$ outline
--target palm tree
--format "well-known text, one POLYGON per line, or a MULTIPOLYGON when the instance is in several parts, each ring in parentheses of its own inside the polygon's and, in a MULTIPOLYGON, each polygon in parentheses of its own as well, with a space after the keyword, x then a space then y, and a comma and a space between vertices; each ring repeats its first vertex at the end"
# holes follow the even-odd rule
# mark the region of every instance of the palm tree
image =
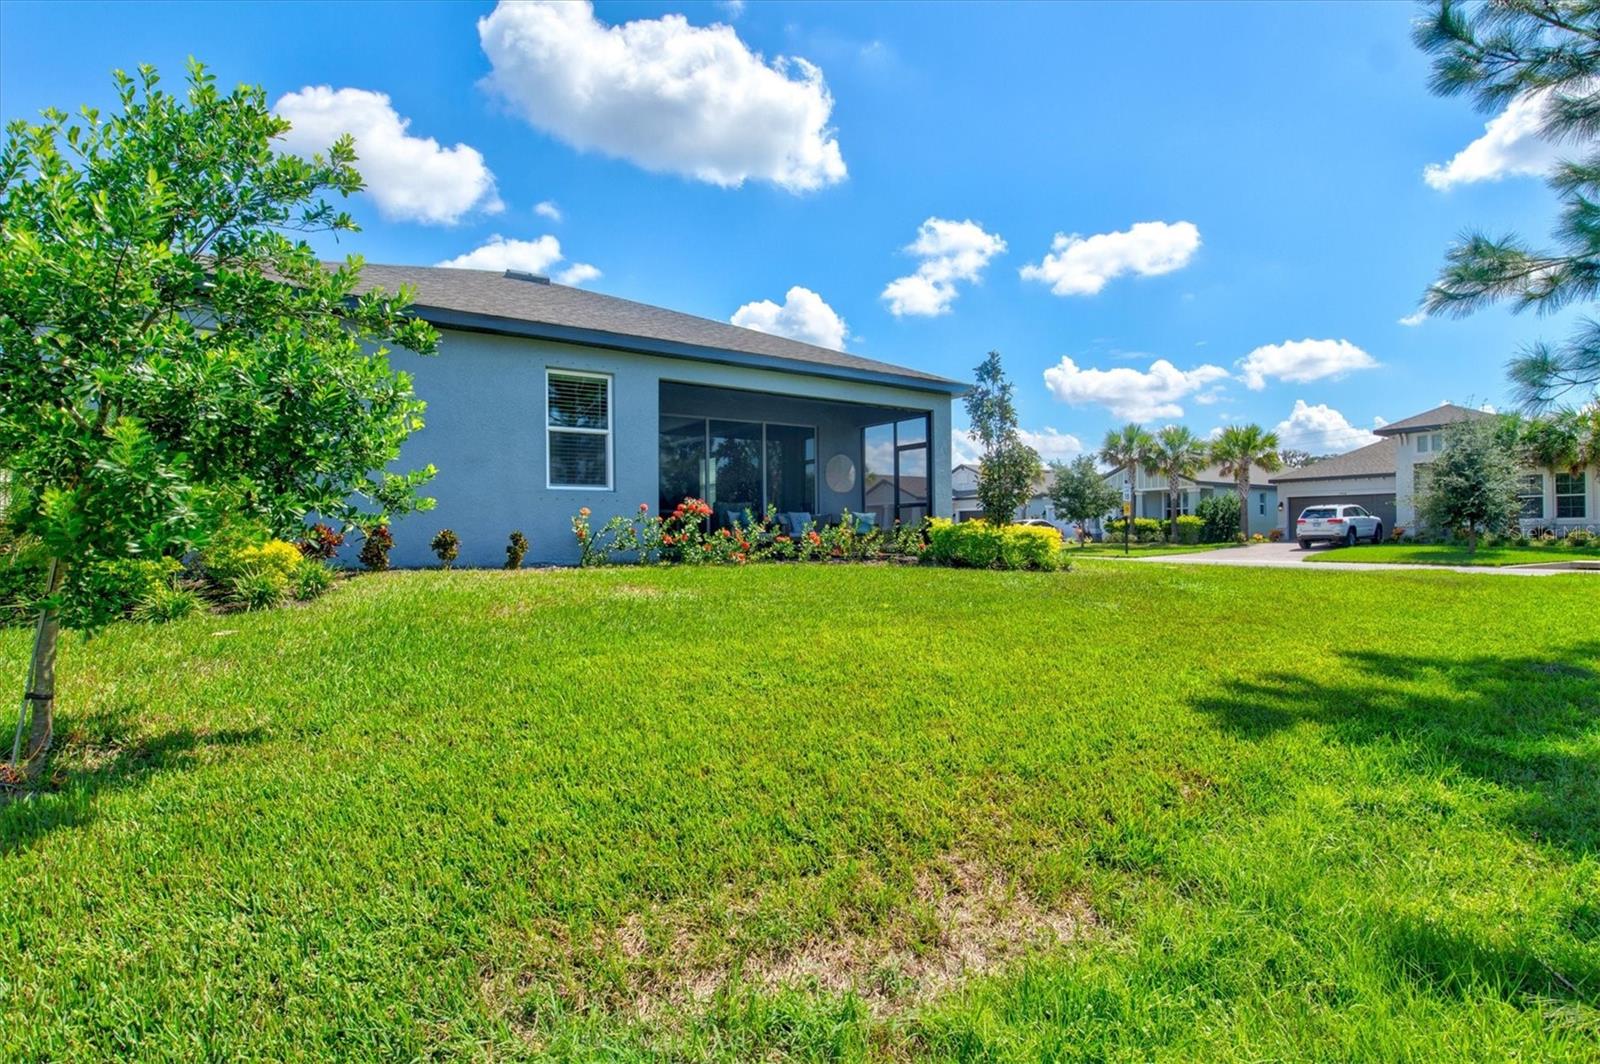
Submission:
POLYGON ((1211 458, 1220 464, 1222 473, 1235 479, 1240 507, 1240 534, 1248 538, 1248 501, 1250 478, 1254 467, 1258 466, 1269 472, 1276 472, 1281 466, 1279 455, 1279 440, 1275 433, 1263 430, 1258 424, 1227 426, 1217 437, 1211 446, 1211 458))
MULTIPOLYGON (((1149 468, 1151 457, 1156 447, 1156 440, 1138 424, 1130 423, 1119 429, 1110 430, 1104 439, 1098 456, 1104 462, 1124 470, 1131 482, 1140 468, 1149 468)), ((1130 508, 1127 518, 1131 529, 1132 512, 1130 508)))
POLYGON ((1147 458, 1149 471, 1157 475, 1164 475, 1168 481, 1168 494, 1171 519, 1169 538, 1175 543, 1177 539, 1177 519, 1180 509, 1180 480, 1194 476, 1207 457, 1209 448, 1185 426, 1168 425, 1155 435, 1153 451, 1147 458))

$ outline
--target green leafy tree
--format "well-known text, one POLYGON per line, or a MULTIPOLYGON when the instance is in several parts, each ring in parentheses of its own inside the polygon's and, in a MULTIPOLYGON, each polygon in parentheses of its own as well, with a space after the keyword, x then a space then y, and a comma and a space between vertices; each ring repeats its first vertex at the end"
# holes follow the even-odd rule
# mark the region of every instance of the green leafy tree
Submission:
POLYGON ((1445 450, 1429 464, 1429 473, 1418 500, 1418 512, 1425 526, 1438 531, 1466 533, 1469 549, 1475 551, 1481 534, 1501 534, 1515 525, 1519 514, 1518 487, 1520 479, 1517 460, 1517 432, 1514 420, 1486 418, 1460 422, 1446 428, 1445 450))
POLYGON ((1279 459, 1282 467, 1291 469, 1302 468, 1320 460, 1325 456, 1313 454, 1311 452, 1299 449, 1286 448, 1279 451, 1279 459))
POLYGON ((384 473, 423 413, 407 376, 390 368, 387 344, 431 354, 438 334, 407 313, 408 297, 359 289, 359 259, 326 269, 298 234, 356 229, 324 196, 346 196, 362 187, 348 136, 309 161, 274 150, 289 124, 271 113, 261 88, 242 87, 223 95, 203 67, 192 62, 184 95, 167 94, 149 66, 135 78, 115 73, 120 112, 108 117, 86 108, 78 121, 51 109, 38 124, 11 122, 0 155, 0 450, 11 479, 8 518, 16 534, 33 539, 50 561, 36 600, 37 623, 12 772, 36 773, 53 733, 55 665, 63 602, 72 601, 74 622, 90 630, 109 619, 94 591, 98 573, 122 560, 180 554, 204 543, 225 517, 261 520, 282 535, 298 530, 305 513, 362 525, 427 504, 417 493, 433 472, 384 473))
POLYGON ((1209 454, 1207 444, 1184 426, 1170 425, 1159 430, 1154 437, 1154 447, 1148 459, 1148 469, 1152 474, 1166 477, 1168 482, 1168 500, 1171 517, 1169 535, 1174 542, 1177 537, 1177 518, 1180 512, 1181 480, 1192 479, 1209 454))
POLYGON ((1019 507, 1025 503, 1043 474, 1043 465, 1037 453, 1020 440, 1012 386, 1004 373, 999 352, 991 351, 975 371, 976 383, 965 402, 972 433, 984 451, 980 460, 977 495, 987 521, 997 524, 1010 524, 1019 507))
POLYGON ((1196 514, 1202 521, 1201 537, 1203 542, 1210 543, 1233 542, 1241 529, 1239 523, 1241 511, 1238 495, 1232 491, 1226 491, 1203 498, 1196 507, 1196 514))
MULTIPOLYGON (((1139 469, 1148 468, 1156 446, 1154 436, 1137 424, 1130 423, 1118 429, 1109 430, 1102 442, 1099 457, 1102 462, 1121 470, 1129 483, 1135 482, 1139 469)), ((1120 502, 1121 492, 1119 487, 1118 496, 1120 502)))
POLYGON ((1222 474, 1234 478, 1239 501, 1239 529, 1241 535, 1247 535, 1249 527, 1248 508, 1250 478, 1254 468, 1259 467, 1268 472, 1273 472, 1281 468, 1278 436, 1254 424, 1226 426, 1211 445, 1211 459, 1220 464, 1222 474))
MULTIPOLYGON (((1577 302, 1594 302, 1600 290, 1600 153, 1592 148, 1600 128, 1600 95, 1593 88, 1600 71, 1600 5, 1586 0, 1502 0, 1469 4, 1451 0, 1436 0, 1413 30, 1417 46, 1434 57, 1431 89, 1442 96, 1469 95, 1483 111, 1500 108, 1517 99, 1538 104, 1544 138, 1572 144, 1577 157, 1558 164, 1549 180, 1562 202, 1553 249, 1537 249, 1519 237, 1470 233, 1447 253, 1445 267, 1423 300, 1427 312, 1463 316, 1489 303, 1508 301, 1514 310, 1550 312, 1577 302)), ((1585 317, 1564 344, 1533 343, 1510 361, 1509 373, 1519 400, 1530 409, 1544 409, 1575 390, 1593 395, 1600 390, 1600 322, 1585 317)))
POLYGON ((1093 458, 1085 455, 1077 458, 1069 465, 1055 462, 1051 467, 1052 477, 1050 495, 1055 512, 1060 518, 1079 523, 1101 518, 1117 509, 1120 501, 1120 493, 1116 486, 1106 480, 1097 467, 1093 458))
POLYGON ((1520 431, 1520 448, 1528 464, 1577 473, 1593 465, 1600 465, 1600 405, 1581 411, 1560 411, 1531 419, 1523 424, 1520 431))

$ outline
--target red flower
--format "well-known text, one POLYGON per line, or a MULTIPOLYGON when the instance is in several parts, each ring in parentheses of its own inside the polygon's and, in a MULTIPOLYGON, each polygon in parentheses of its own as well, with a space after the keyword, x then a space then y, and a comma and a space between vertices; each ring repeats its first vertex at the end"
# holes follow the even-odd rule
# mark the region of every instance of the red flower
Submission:
POLYGON ((649 508, 647 503, 640 503, 638 508, 640 513, 647 513, 649 508))

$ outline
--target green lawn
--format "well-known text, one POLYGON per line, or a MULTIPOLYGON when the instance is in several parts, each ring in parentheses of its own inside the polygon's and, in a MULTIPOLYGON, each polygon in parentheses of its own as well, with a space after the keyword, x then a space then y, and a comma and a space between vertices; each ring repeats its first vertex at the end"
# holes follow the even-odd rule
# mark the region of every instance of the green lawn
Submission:
MULTIPOLYGON (((58 789, 1 809, 0 1059, 506 1059, 1595 1060, 1600 1053, 1600 650, 1595 582, 1583 574, 1507 583, 1448 573, 1087 566, 1059 575, 817 565, 706 570, 402 573, 355 579, 309 607, 114 630, 65 645, 58 789), (1310 603, 1327 623, 1295 623, 1294 602, 1310 603)), ((26 632, 0 632, 0 665, 20 676, 26 632)))
POLYGON ((1439 544, 1394 543, 1316 550, 1308 560, 1388 564, 1402 563, 1458 566, 1463 565, 1501 567, 1499 566, 1600 560, 1600 542, 1581 549, 1555 545, 1543 546, 1481 546, 1475 553, 1462 546, 1439 544))

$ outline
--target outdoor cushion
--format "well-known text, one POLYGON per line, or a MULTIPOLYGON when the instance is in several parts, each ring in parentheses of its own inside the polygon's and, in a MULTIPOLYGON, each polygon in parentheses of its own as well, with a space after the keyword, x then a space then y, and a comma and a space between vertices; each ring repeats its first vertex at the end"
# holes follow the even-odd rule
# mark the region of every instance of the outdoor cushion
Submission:
POLYGON ((788 512, 781 515, 781 519, 787 533, 792 536, 797 536, 801 535, 806 524, 813 520, 812 514, 808 512, 788 512))

